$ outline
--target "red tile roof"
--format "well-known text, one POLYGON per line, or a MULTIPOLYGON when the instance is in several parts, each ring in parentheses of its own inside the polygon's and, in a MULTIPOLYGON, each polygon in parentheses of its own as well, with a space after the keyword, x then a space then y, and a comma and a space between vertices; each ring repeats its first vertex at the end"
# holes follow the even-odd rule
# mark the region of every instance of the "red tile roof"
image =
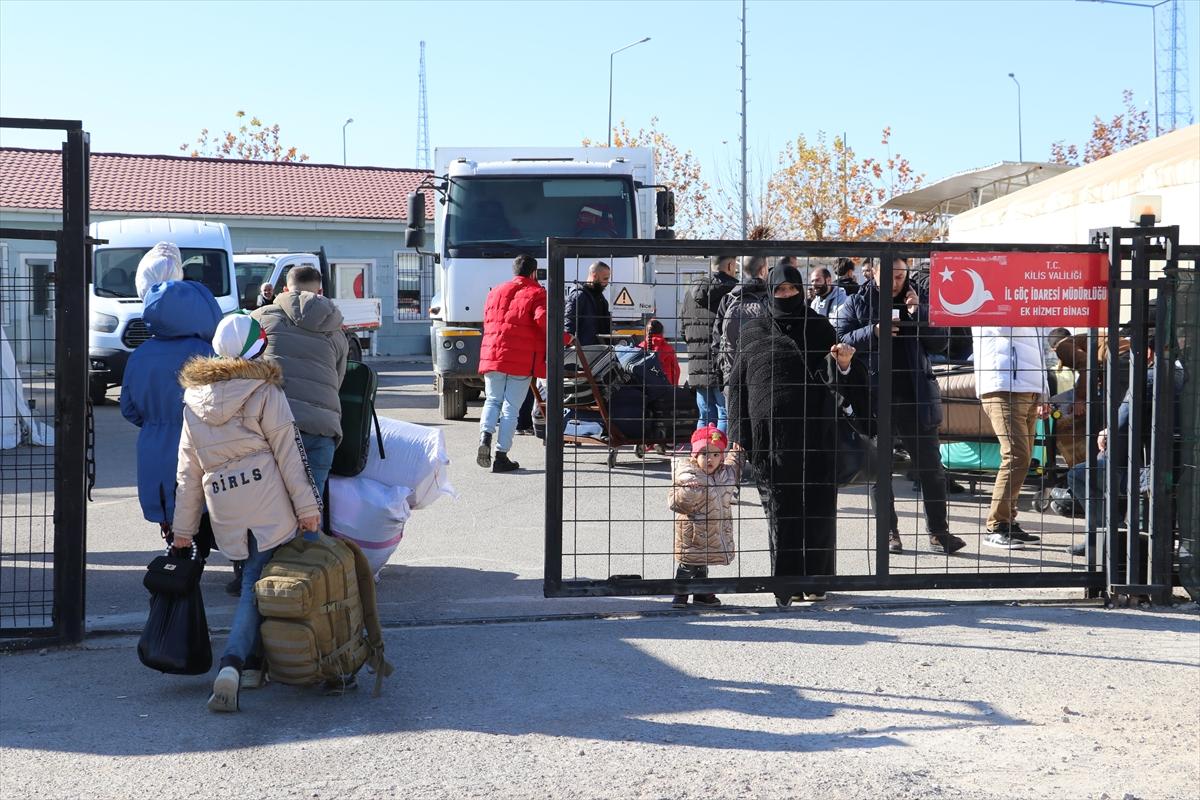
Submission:
MULTIPOLYGON (((426 170, 249 161, 171 156, 91 153, 90 202, 91 212, 205 216, 287 217, 405 221, 407 197, 430 173, 426 170)), ((60 151, 0 148, 0 208, 58 210, 61 205, 60 151)), ((426 218, 433 218, 432 196, 426 202, 426 218)))

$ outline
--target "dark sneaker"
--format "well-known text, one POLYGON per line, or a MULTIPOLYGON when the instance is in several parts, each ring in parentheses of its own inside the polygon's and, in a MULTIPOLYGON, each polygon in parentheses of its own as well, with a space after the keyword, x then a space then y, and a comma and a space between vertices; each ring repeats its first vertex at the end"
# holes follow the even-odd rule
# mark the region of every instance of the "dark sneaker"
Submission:
POLYGON ((966 545, 965 541, 958 537, 947 533, 943 534, 931 534, 929 537, 929 544, 932 551, 948 554, 952 554, 962 549, 966 545))
POLYGON ((681 595, 674 595, 672 600, 671 607, 674 609, 685 609, 688 605, 688 595, 685 594, 681 595))
POLYGON ((1012 538, 1006 531, 998 529, 989 532, 985 537, 983 543, 991 547, 1010 550, 1019 550, 1024 548, 1022 542, 1012 538))
POLYGON ((233 562, 234 576, 225 586, 225 592, 229 595, 236 597, 240 597, 242 589, 242 578, 244 562, 238 561, 233 562))
POLYGON ((947 478, 945 482, 947 494, 962 494, 966 492, 966 487, 952 479, 947 478))
POLYGON ((722 605, 720 599, 714 594, 708 593, 710 594, 697 594, 693 595, 693 603, 696 605, 706 607, 718 607, 722 605))
POLYGON ((535 430, 531 427, 527 428, 519 428, 515 431, 517 435, 527 436, 531 436, 535 435, 535 430))
POLYGON ((1040 536, 1028 533, 1023 530, 1018 523, 1014 522, 1009 525, 1008 535, 1012 539, 1024 543, 1040 542, 1040 536))
POLYGON ((494 458, 491 469, 493 473, 511 472, 519 469, 519 463, 509 459, 507 455, 504 451, 497 451, 494 458))
POLYGON ((477 463, 480 467, 489 468, 492 466, 492 458, 491 454, 492 440, 492 434, 486 432, 481 434, 480 441, 477 452, 477 463))
POLYGON ((903 552, 903 545, 898 531, 893 531, 889 533, 888 548, 890 553, 898 554, 903 552))
POLYGON ((235 712, 239 710, 238 698, 241 679, 239 671, 235 666, 226 666, 220 670, 214 682, 212 693, 207 704, 209 710, 215 712, 235 712))

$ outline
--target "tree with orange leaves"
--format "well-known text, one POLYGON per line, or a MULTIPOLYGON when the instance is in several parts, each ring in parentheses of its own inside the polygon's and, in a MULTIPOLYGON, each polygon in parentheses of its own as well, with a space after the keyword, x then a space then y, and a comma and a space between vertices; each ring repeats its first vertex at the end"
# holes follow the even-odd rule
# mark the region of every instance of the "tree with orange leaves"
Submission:
MULTIPOLYGON (((1132 90, 1124 90, 1122 94, 1125 111, 1106 122, 1098 115, 1094 117, 1092 135, 1084 147, 1082 163, 1091 163, 1119 151, 1150 140, 1151 125, 1149 111, 1138 110, 1134 102, 1132 90)), ((1051 145, 1051 162, 1076 165, 1080 164, 1079 149, 1076 145, 1065 145, 1060 139, 1051 145)))
POLYGON ((186 152, 190 149, 190 157, 227 158, 258 161, 301 162, 309 160, 309 156, 299 152, 296 147, 285 148, 280 142, 280 126, 276 124, 267 126, 257 117, 252 116, 246 122, 247 113, 239 109, 235 115, 239 123, 236 131, 227 131, 219 136, 211 136, 208 128, 202 129, 194 144, 184 143, 179 149, 186 152))
MULTIPOLYGON (((779 158, 779 167, 769 181, 769 195, 778 208, 781 229, 786 237, 810 240, 928 240, 934 233, 917 223, 924 222, 909 212, 884 209, 882 204, 890 197, 914 190, 922 184, 923 178, 902 155, 890 153, 882 160, 870 157, 859 159, 852 148, 839 136, 829 144, 823 131, 811 143, 802 135, 786 146, 779 158)), ((884 128, 880 144, 890 148, 891 129, 884 128)))

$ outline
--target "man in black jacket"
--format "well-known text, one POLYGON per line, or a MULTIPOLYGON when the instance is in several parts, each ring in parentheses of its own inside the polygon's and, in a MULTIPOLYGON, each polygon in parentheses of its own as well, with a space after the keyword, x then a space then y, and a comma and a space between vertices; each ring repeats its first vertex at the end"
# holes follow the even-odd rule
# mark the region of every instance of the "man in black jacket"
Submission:
POLYGON ((689 286, 680 303, 679 314, 680 327, 688 352, 687 373, 687 385, 697 392, 696 400, 699 416, 698 428, 714 423, 723 433, 727 428, 727 417, 725 399, 712 362, 713 325, 718 307, 727 294, 738 284, 734 276, 737 260, 733 255, 722 255, 713 260, 714 271, 697 279, 689 286))
MULTIPOLYGON (((735 359, 742 327, 748 320, 766 317, 770 303, 770 297, 765 279, 767 274, 767 258, 762 256, 743 258, 742 282, 724 297, 717 310, 712 335, 715 370, 723 389, 728 386, 733 363, 735 359)), ((777 267, 795 267, 793 255, 778 259, 777 267)))
POLYGON ((611 268, 604 261, 596 261, 589 267, 587 281, 576 286, 569 294, 566 302, 565 321, 565 330, 585 346, 601 343, 600 336, 607 336, 611 334, 611 314, 604 292, 608 285, 611 277, 611 268))
MULTIPOLYGON (((890 298, 882 300, 878 283, 867 283, 843 305, 836 322, 839 340, 856 348, 859 357, 865 357, 871 382, 873 402, 877 403, 880 378, 879 352, 880 334, 878 321, 880 302, 885 303, 884 316, 892 319, 892 367, 889 377, 892 387, 891 417, 893 433, 912 457, 914 470, 921 485, 930 547, 936 552, 953 553, 965 546, 963 540, 949 533, 945 475, 940 456, 938 429, 942 419, 941 396, 928 359, 929 353, 943 352, 946 347, 946 331, 928 326, 928 303, 909 282, 907 260, 896 259, 893 266, 890 298)), ((889 550, 894 553, 904 552, 893 506, 889 550)), ((875 485, 876 503, 880 486, 875 485)))

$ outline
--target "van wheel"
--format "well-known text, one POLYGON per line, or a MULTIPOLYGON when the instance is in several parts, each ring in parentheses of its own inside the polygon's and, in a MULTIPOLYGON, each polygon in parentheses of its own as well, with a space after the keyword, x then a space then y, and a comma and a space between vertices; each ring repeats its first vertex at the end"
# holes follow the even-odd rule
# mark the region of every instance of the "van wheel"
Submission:
POLYGON ((89 381, 89 396, 93 406, 100 406, 105 404, 106 398, 107 384, 102 380, 97 380, 93 379, 89 381))
POLYGON ((361 344, 358 338, 351 334, 347 334, 348 344, 348 360, 362 362, 362 349, 361 344))
POLYGON ((448 420, 461 420, 466 416, 467 406, 466 392, 461 382, 457 381, 448 381, 444 379, 441 382, 439 397, 439 410, 443 419, 448 420))

